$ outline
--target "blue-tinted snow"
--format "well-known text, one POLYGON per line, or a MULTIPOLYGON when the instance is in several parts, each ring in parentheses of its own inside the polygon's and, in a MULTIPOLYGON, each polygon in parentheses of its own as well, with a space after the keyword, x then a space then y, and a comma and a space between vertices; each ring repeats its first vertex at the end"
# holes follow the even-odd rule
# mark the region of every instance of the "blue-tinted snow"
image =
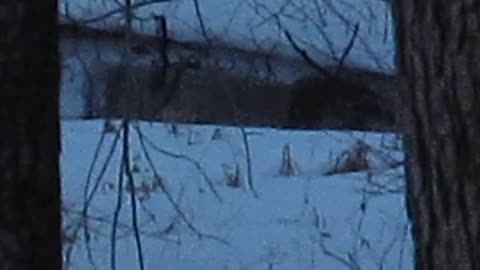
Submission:
MULTIPOLYGON (((214 236, 218 240, 207 238, 198 239, 179 217, 162 192, 158 190, 142 198, 145 209, 139 210, 146 265, 150 269, 347 269, 357 269, 392 269, 412 269, 411 240, 404 228, 407 224, 402 193, 388 194, 365 193, 361 190, 372 188, 372 183, 367 181, 366 172, 327 176, 322 175, 331 165, 332 159, 360 138, 377 147, 382 140, 389 141, 392 135, 327 131, 315 132, 297 132, 262 129, 247 129, 253 132, 250 136, 254 181, 260 197, 256 199, 245 189, 234 189, 226 186, 226 175, 233 172, 237 163, 245 178, 245 155, 240 131, 235 128, 222 128, 222 140, 211 140, 215 127, 183 126, 178 138, 171 134, 165 125, 142 124, 142 130, 159 147, 177 154, 182 154, 199 163, 224 200, 220 203, 209 189, 202 174, 192 162, 167 157, 149 148, 157 169, 188 219, 200 232, 214 236), (282 150, 286 143, 291 144, 292 154, 301 171, 300 176, 288 177, 278 175, 282 150), (149 210, 155 218, 155 223, 145 210, 149 210), (366 202, 364 214, 361 205, 366 202)), ((280 22, 320 61, 328 61, 328 47, 312 22, 305 22, 305 17, 323 14, 322 28, 332 41, 335 54, 340 54, 350 38, 354 23, 360 22, 360 36, 348 61, 371 68, 393 70, 393 47, 388 9, 383 1, 367 0, 321 1, 323 8, 316 10, 310 1, 199 0, 203 18, 210 36, 247 48, 256 48, 251 37, 265 49, 277 47, 280 52, 290 55, 294 54, 268 10, 275 12, 289 2, 291 6, 282 9, 297 19, 280 15, 280 22), (341 21, 342 17, 352 24, 348 25, 341 21), (293 5, 305 5, 310 7, 299 8, 293 5), (335 9, 326 8, 329 2, 335 9)), ((81 209, 86 176, 103 126, 102 121, 63 121, 63 137, 62 168, 64 185, 63 194, 67 209, 81 209)), ((111 219, 117 194, 115 190, 121 151, 117 149, 95 196, 90 213, 97 221, 91 220, 90 242, 97 269, 109 269, 111 219)), ((176 1, 171 3, 154 5, 139 10, 138 15, 149 16, 153 12, 166 15, 173 35, 183 40, 203 40, 192 1, 176 1)), ((77 116, 83 105, 78 89, 85 87, 85 78, 77 75, 83 67, 74 52, 64 52, 65 69, 74 69, 63 79, 62 96, 62 111, 64 116, 77 116)), ((128 193, 125 193, 117 251, 117 269, 137 269, 136 252, 130 225, 128 193)), ((115 8, 115 1, 60 0, 62 13, 67 2, 70 14, 82 19, 91 18, 115 8)), ((135 176, 138 187, 151 185, 153 177, 135 136, 132 138, 132 157, 140 170, 135 176)), ((372 158, 376 168, 372 178, 381 184, 398 185, 402 175, 400 170, 383 171, 382 159, 372 158)), ((77 238, 72 257, 72 269, 93 269, 88 261, 83 240, 77 238)), ((114 136, 109 133, 93 175, 95 180, 114 136)), ((114 27, 122 19, 118 16, 96 25, 114 27)), ((136 25, 138 30, 153 33, 153 24, 136 25)), ((74 215, 65 215, 65 225, 77 222, 74 215)), ((90 45, 76 44, 84 55, 90 45)), ((95 61, 82 56, 82 60, 90 64, 95 61)), ((401 153, 393 153, 397 158, 401 158, 401 153)), ((107 58, 117 56, 101 55, 107 58)))
MULTIPOLYGON (((176 212, 162 191, 157 189, 146 195, 140 187, 151 187, 155 179, 133 129, 131 135, 131 150, 132 162, 138 170, 134 175, 141 205, 138 211, 146 269, 174 269, 178 270, 203 269, 251 269, 412 269, 412 251, 402 193, 365 193, 375 187, 372 183, 384 185, 402 185, 401 169, 386 170, 381 158, 371 156, 373 167, 372 182, 367 181, 367 173, 363 172, 325 176, 324 172, 332 166, 332 159, 360 139, 397 159, 403 158, 401 152, 387 151, 383 145, 393 142, 393 134, 327 131, 306 132, 269 129, 248 129, 254 183, 259 195, 258 200, 246 188, 231 188, 226 185, 226 179, 238 163, 243 182, 245 178, 245 153, 239 128, 224 127, 179 125, 179 134, 173 135, 167 125, 141 123, 141 130, 150 141, 163 150, 188 157, 191 161, 169 157, 148 146, 148 151, 167 188, 193 226, 208 237, 198 238, 176 212), (289 177, 278 175, 284 144, 290 144, 293 158, 300 169, 300 175, 289 177), (212 182, 222 198, 222 203, 214 196, 195 163, 199 164, 202 170, 212 182), (221 136, 213 136, 217 128, 221 136)), ((81 209, 88 170, 103 128, 103 121, 64 121, 62 161, 63 192, 66 208, 77 211, 81 209)), ((117 198, 116 189, 121 152, 118 146, 113 159, 100 183, 89 212, 90 216, 98 218, 89 220, 90 245, 96 269, 109 269, 111 222, 117 198)), ((117 270, 138 269, 135 245, 131 227, 129 192, 124 191, 123 205, 117 240, 117 270)), ((70 269, 94 269, 87 258, 81 232, 73 250, 70 269)), ((92 185, 100 171, 115 135, 108 133, 93 174, 92 185)), ((79 221, 71 213, 64 216, 64 223, 69 226, 79 221)))

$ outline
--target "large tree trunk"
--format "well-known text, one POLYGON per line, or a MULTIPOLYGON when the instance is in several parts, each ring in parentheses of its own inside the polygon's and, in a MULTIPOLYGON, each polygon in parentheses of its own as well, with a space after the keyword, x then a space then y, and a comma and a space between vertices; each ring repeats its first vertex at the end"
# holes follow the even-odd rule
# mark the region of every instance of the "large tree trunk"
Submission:
POLYGON ((416 269, 480 269, 480 104, 480 1, 452 0, 397 0, 392 2, 396 26, 397 56, 399 71, 406 81, 407 89, 402 93, 403 101, 403 113, 404 141, 407 160, 407 207, 412 223, 412 231, 416 247, 415 251, 416 269))
POLYGON ((59 60, 57 40, 57 0, 0 0, 0 7, 0 225, 0 270, 60 270, 62 266, 60 223, 59 135, 58 94, 59 88, 59 60))

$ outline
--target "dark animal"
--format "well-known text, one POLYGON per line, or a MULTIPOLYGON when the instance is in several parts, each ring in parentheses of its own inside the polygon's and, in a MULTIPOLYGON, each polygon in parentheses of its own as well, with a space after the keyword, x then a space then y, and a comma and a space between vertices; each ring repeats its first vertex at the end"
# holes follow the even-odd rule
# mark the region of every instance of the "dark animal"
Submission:
POLYGON ((392 127, 394 123, 394 119, 393 110, 388 106, 389 102, 383 97, 374 92, 363 82, 330 77, 326 78, 322 77, 305 77, 294 82, 290 90, 287 117, 287 127, 311 129, 318 128, 333 128, 363 130, 369 130, 388 129, 392 127))

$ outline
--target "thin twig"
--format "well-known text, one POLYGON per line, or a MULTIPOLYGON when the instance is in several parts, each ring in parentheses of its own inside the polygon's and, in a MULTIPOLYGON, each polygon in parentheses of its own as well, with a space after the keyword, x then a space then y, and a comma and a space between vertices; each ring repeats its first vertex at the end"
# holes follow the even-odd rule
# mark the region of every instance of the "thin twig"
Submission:
POLYGON ((404 269, 403 266, 403 259, 405 251, 405 244, 407 243, 408 239, 407 240, 409 233, 409 226, 408 224, 404 224, 403 229, 403 233, 402 237, 401 246, 399 253, 399 261, 397 270, 398 269, 404 269))
POLYGON ((254 197, 258 199, 258 194, 254 186, 252 171, 251 160, 250 146, 249 145, 248 136, 246 132, 244 127, 239 128, 241 131, 245 149, 246 156, 247 174, 247 181, 249 188, 254 196, 254 197))
MULTIPOLYGON (((111 225, 112 221, 109 217, 105 216, 101 216, 89 215, 87 218, 90 220, 107 225, 111 225)), ((117 224, 117 229, 121 229, 127 231, 131 230, 131 225, 128 225, 119 221, 117 224)), ((78 216, 81 216, 82 214, 80 210, 68 210, 64 212, 70 214, 74 214, 78 216)), ((140 230, 141 235, 152 235, 152 232, 150 232, 146 230, 140 230)), ((118 236, 117 238, 121 238, 125 237, 123 234, 122 236, 118 236)), ((112 236, 110 235, 105 235, 108 236, 112 236)))
MULTIPOLYGON (((135 191, 135 182, 131 171, 130 160, 130 121, 129 121, 131 110, 124 118, 122 121, 122 131, 123 136, 122 145, 122 161, 121 165, 127 178, 128 184, 130 188, 131 219, 136 247, 139 270, 144 270, 145 268, 144 258, 141 238, 138 225, 137 202, 135 191)), ((132 31, 132 14, 133 16, 132 0, 124 0, 125 4, 125 15, 127 23, 127 27, 125 30, 125 43, 130 47, 132 31)), ((128 85, 130 90, 134 90, 135 81, 133 77, 129 76, 128 85)), ((129 57, 129 51, 127 51, 127 60, 129 57)), ((123 190, 119 190, 118 192, 123 192, 123 190)))
MULTIPOLYGON (((104 129, 97 143, 93 158, 88 171, 87 176, 86 182, 85 186, 83 190, 83 198, 84 204, 87 202, 91 183, 92 177, 93 172, 96 164, 106 136, 106 132, 104 129)), ((89 239, 89 234, 90 236, 89 229, 88 220, 83 217, 82 222, 83 220, 84 234, 84 242, 86 247, 87 255, 89 262, 94 269, 97 269, 95 264, 91 250, 89 239)), ((84 212, 84 216, 88 215, 88 208, 84 212)), ((75 233, 76 235, 76 230, 75 233)))
MULTIPOLYGON (((157 37, 157 44, 161 60, 160 80, 157 86, 159 90, 164 89, 167 83, 167 78, 168 70, 170 66, 170 62, 168 53, 170 45, 170 41, 168 37, 168 27, 166 19, 164 16, 154 16, 154 20, 156 21, 156 30, 155 30, 157 37)), ((163 110, 164 104, 159 110, 163 110)), ((160 63, 154 63, 158 65, 160 63)), ((152 86, 152 91, 154 88, 152 86)), ((158 67, 153 67, 156 68, 158 67)))
POLYGON ((306 62, 308 64, 322 74, 327 77, 332 77, 332 75, 327 69, 323 67, 310 57, 306 51, 299 46, 288 31, 289 30, 285 30, 284 33, 287 39, 293 48, 306 62))
POLYGON ((210 39, 207 32, 206 27, 204 23, 203 17, 201 12, 200 7, 198 0, 193 0, 194 5, 195 13, 200 25, 200 28, 201 32, 205 39, 208 44, 210 40, 210 39))
POLYGON ((141 134, 137 128, 137 132, 139 138, 141 147, 144 153, 146 159, 154 174, 154 178, 158 181, 160 181, 160 185, 159 185, 162 190, 162 191, 166 196, 168 200, 171 204, 177 213, 185 223, 191 230, 197 234, 198 234, 198 231, 188 219, 185 214, 180 208, 180 207, 175 201, 170 193, 166 188, 163 182, 162 181, 163 178, 159 175, 156 169, 148 151, 147 150, 144 142, 144 138, 139 134, 141 134))
POLYGON ((106 136, 106 133, 104 129, 97 143, 96 149, 95 149, 92 161, 90 165, 85 183, 85 187, 83 191, 83 199, 85 203, 88 199, 88 196, 92 178, 93 172, 96 164, 106 136))
POLYGON ((140 270, 144 270, 145 268, 144 264, 142 244, 140 235, 139 230, 138 222, 137 209, 135 190, 135 185, 133 175, 131 171, 130 165, 129 146, 129 127, 130 125, 128 120, 123 120, 122 124, 123 136, 123 145, 122 164, 123 168, 128 180, 128 184, 130 187, 130 199, 132 215, 132 227, 134 232, 134 236, 136 245, 139 267, 140 270))
POLYGON ((320 238, 318 241, 316 241, 319 245, 324 255, 331 258, 347 267, 349 269, 361 270, 360 269, 357 263, 355 263, 348 259, 342 257, 341 255, 337 254, 326 247, 325 242, 324 244, 325 236, 324 238, 325 233, 321 230, 319 223, 320 217, 316 208, 313 208, 313 212, 315 216, 317 221, 314 227, 318 234, 320 238))
MULTIPOLYGON (((154 175, 154 178, 159 182, 161 190, 165 194, 167 199, 177 213, 181 219, 194 234, 200 239, 202 238, 215 240, 225 245, 229 246, 231 245, 227 241, 216 236, 212 235, 205 234, 201 232, 190 222, 185 213, 181 210, 180 206, 176 203, 172 195, 166 188, 162 181, 163 178, 161 177, 156 169, 152 159, 151 160, 150 154, 147 149, 145 143, 147 138, 141 133, 140 127, 135 127, 136 129, 140 144, 144 155, 154 175)), ((155 145, 151 145, 152 147, 155 145)))
POLYGON ((199 162, 186 155, 173 153, 169 151, 163 149, 159 147, 155 144, 147 137, 146 137, 138 126, 133 127, 135 128, 139 137, 141 142, 145 142, 149 144, 154 150, 162 154, 172 158, 185 160, 186 161, 192 164, 200 173, 207 184, 212 193, 213 193, 219 202, 223 202, 223 200, 218 192, 215 188, 212 181, 210 179, 206 173, 203 169, 199 162))
POLYGON ((87 254, 90 262, 93 263, 93 253, 92 255, 89 242, 90 236, 89 232, 88 219, 87 219, 89 208, 92 202, 94 197, 97 192, 104 175, 112 158, 118 142, 120 136, 120 132, 118 131, 106 160, 95 182, 92 190, 88 197, 86 202, 84 204, 83 212, 84 234, 84 239, 87 249, 87 254))
POLYGON ((397 244, 403 235, 403 231, 401 229, 403 228, 400 228, 393 236, 391 240, 391 241, 388 242, 386 248, 385 248, 380 256, 379 261, 379 269, 383 270, 385 265, 387 262, 387 256, 392 252, 395 245, 396 244, 397 244))
MULTIPOLYGON (((88 237, 88 228, 86 228, 86 223, 88 215, 88 210, 99 187, 104 175, 113 156, 117 144, 119 140, 120 135, 120 131, 117 131, 116 134, 106 158, 105 162, 102 167, 97 177, 93 187, 92 191, 88 196, 86 200, 83 205, 81 218, 83 222, 79 222, 75 228, 73 234, 75 238, 83 224, 84 226, 84 237, 88 237)), ((66 260, 67 264, 69 264, 71 256, 73 250, 73 246, 71 246, 65 251, 66 256, 66 260)))
POLYGON ((114 212, 112 224, 111 239, 110 238, 111 250, 110 258, 111 264, 111 268, 112 270, 116 270, 116 243, 117 239, 116 232, 117 234, 118 221, 122 206, 123 188, 124 175, 123 173, 124 167, 123 169, 124 164, 122 163, 121 163, 119 171, 118 179, 117 198, 116 206, 114 212))
POLYGON ((349 269, 360 270, 356 263, 351 262, 351 260, 344 258, 328 249, 322 239, 320 242, 319 240, 320 249, 321 247, 322 251, 326 256, 331 258, 347 267, 349 269))
POLYGON ((345 60, 347 56, 348 56, 352 49, 358 34, 359 28, 359 23, 356 23, 353 31, 352 36, 349 41, 349 42, 343 52, 338 62, 337 68, 335 72, 335 76, 338 76, 341 71, 342 68, 345 60))
POLYGON ((86 104, 87 109, 84 109, 83 116, 85 118, 92 118, 97 114, 94 110, 98 109, 95 105, 96 100, 95 91, 94 87, 95 83, 92 72, 91 73, 86 62, 80 55, 80 54, 79 50, 77 46, 74 47, 75 53, 75 57, 80 64, 80 66, 82 69, 85 75, 88 86, 86 86, 84 91, 83 93, 86 104), (86 110, 87 112, 84 111, 86 110))
MULTIPOLYGON (((127 9, 127 7, 123 6, 120 7, 115 9, 114 9, 103 14, 95 17, 83 19, 73 18, 69 16, 68 17, 68 13, 62 16, 72 22, 79 24, 86 24, 93 23, 105 20, 119 13, 124 13, 127 9)), ((152 4, 168 2, 173 1, 171 0, 146 0, 144 1, 135 3, 130 6, 131 11, 132 10, 140 8, 144 6, 152 4)))

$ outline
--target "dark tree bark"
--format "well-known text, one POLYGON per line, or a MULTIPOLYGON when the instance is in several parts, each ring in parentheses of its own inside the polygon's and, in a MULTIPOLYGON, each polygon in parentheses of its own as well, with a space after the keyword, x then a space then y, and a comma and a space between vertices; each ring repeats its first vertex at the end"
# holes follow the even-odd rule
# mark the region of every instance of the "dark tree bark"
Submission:
POLYGON ((57 0, 0 0, 0 7, 0 225, 0 270, 58 270, 62 269, 61 234, 59 160, 60 145, 59 140, 58 94, 59 88, 59 58, 57 40, 57 0))
POLYGON ((412 223, 412 231, 415 242, 416 269, 470 269, 480 269, 480 103, 480 0, 396 0, 392 2, 396 28, 397 58, 399 70, 408 87, 402 94, 403 110, 404 145, 407 159, 407 207, 412 223))

